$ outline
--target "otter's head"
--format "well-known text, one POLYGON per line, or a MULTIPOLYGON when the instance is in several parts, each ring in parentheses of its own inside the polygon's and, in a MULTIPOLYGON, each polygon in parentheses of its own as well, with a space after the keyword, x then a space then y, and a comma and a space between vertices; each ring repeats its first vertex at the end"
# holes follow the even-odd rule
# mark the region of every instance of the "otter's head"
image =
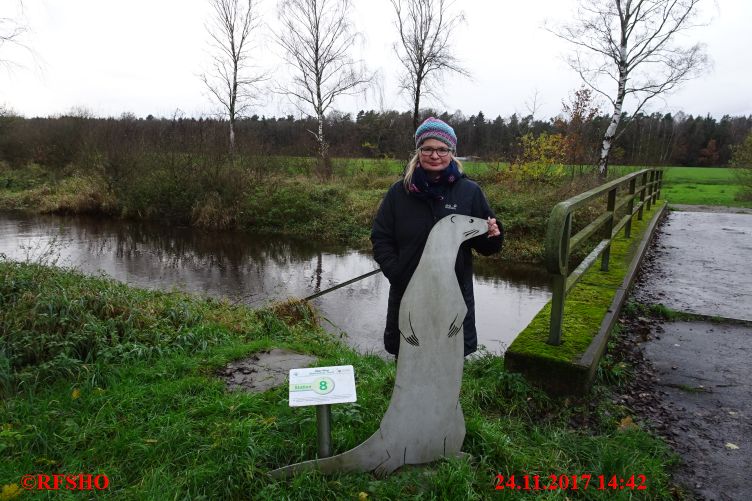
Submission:
POLYGON ((443 219, 453 225, 455 230, 460 237, 460 242, 464 241, 479 235, 487 233, 488 229, 487 221, 485 219, 476 217, 461 215, 450 215, 443 219))

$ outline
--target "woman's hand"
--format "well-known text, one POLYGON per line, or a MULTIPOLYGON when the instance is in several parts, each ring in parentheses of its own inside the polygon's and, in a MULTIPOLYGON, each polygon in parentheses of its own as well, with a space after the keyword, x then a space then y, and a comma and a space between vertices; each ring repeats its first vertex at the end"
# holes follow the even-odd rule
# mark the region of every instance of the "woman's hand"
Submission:
POLYGON ((490 218, 490 216, 487 220, 488 228, 488 237, 495 237, 500 235, 500 230, 498 226, 497 222, 495 218, 490 218))

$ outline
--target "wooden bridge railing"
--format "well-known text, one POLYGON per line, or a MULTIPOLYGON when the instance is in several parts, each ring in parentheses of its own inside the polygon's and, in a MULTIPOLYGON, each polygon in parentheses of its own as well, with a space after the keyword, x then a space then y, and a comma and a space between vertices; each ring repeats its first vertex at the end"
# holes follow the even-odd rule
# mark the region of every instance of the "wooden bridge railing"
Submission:
POLYGON ((552 210, 548 225, 546 239, 546 265, 551 276, 553 293, 548 344, 561 345, 561 335, 565 298, 569 292, 601 255, 601 270, 608 271, 611 241, 623 227, 626 237, 630 238, 632 218, 637 213, 638 220, 642 220, 644 209, 650 210, 651 205, 659 198, 662 185, 663 171, 658 169, 643 169, 604 184, 598 187, 559 203, 552 210), (600 197, 606 197, 606 210, 575 235, 571 236, 572 221, 575 210, 600 197), (572 272, 568 272, 570 252, 585 243, 589 238, 597 233, 601 234, 601 240, 572 272), (619 221, 615 221, 616 214, 626 207, 626 214, 619 221))

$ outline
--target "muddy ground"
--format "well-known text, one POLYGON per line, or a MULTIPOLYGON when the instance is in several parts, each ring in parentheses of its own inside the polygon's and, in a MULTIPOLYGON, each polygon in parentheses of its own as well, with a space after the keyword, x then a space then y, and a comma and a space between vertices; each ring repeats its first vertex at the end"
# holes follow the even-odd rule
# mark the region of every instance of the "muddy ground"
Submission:
POLYGON ((645 306, 630 314, 623 314, 620 320, 622 333, 614 356, 634 366, 635 376, 629 388, 616 399, 632 409, 637 420, 663 438, 682 459, 674 474, 681 498, 717 500, 752 500, 752 486, 749 475, 752 470, 752 330, 752 323, 727 321, 712 323, 702 318, 688 316, 680 321, 668 321, 655 309, 648 306, 664 302, 666 291, 657 292, 653 284, 670 273, 665 261, 671 243, 666 231, 660 231, 651 247, 632 291, 632 301, 645 306))
POLYGON ((297 368, 310 367, 318 360, 314 357, 286 350, 276 348, 266 352, 256 353, 246 358, 232 362, 218 372, 218 376, 225 380, 228 389, 232 391, 239 390, 249 392, 262 392, 287 383, 290 370, 297 368))

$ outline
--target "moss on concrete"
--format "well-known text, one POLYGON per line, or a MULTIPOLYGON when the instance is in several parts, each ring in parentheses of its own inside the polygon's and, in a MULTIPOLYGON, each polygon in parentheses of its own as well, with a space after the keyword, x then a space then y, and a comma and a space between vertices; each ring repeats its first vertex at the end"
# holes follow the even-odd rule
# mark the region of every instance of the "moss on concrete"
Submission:
POLYGON ((612 302, 618 288, 622 283, 632 259, 655 212, 664 204, 660 201, 645 212, 642 221, 634 220, 632 226, 632 238, 626 239, 622 234, 612 241, 609 271, 601 272, 599 260, 588 270, 566 298, 562 328, 562 346, 553 346, 548 344, 551 303, 547 304, 518 336, 508 349, 506 358, 518 361, 528 357, 567 364, 576 363, 588 347, 598 332, 602 321, 612 302))

